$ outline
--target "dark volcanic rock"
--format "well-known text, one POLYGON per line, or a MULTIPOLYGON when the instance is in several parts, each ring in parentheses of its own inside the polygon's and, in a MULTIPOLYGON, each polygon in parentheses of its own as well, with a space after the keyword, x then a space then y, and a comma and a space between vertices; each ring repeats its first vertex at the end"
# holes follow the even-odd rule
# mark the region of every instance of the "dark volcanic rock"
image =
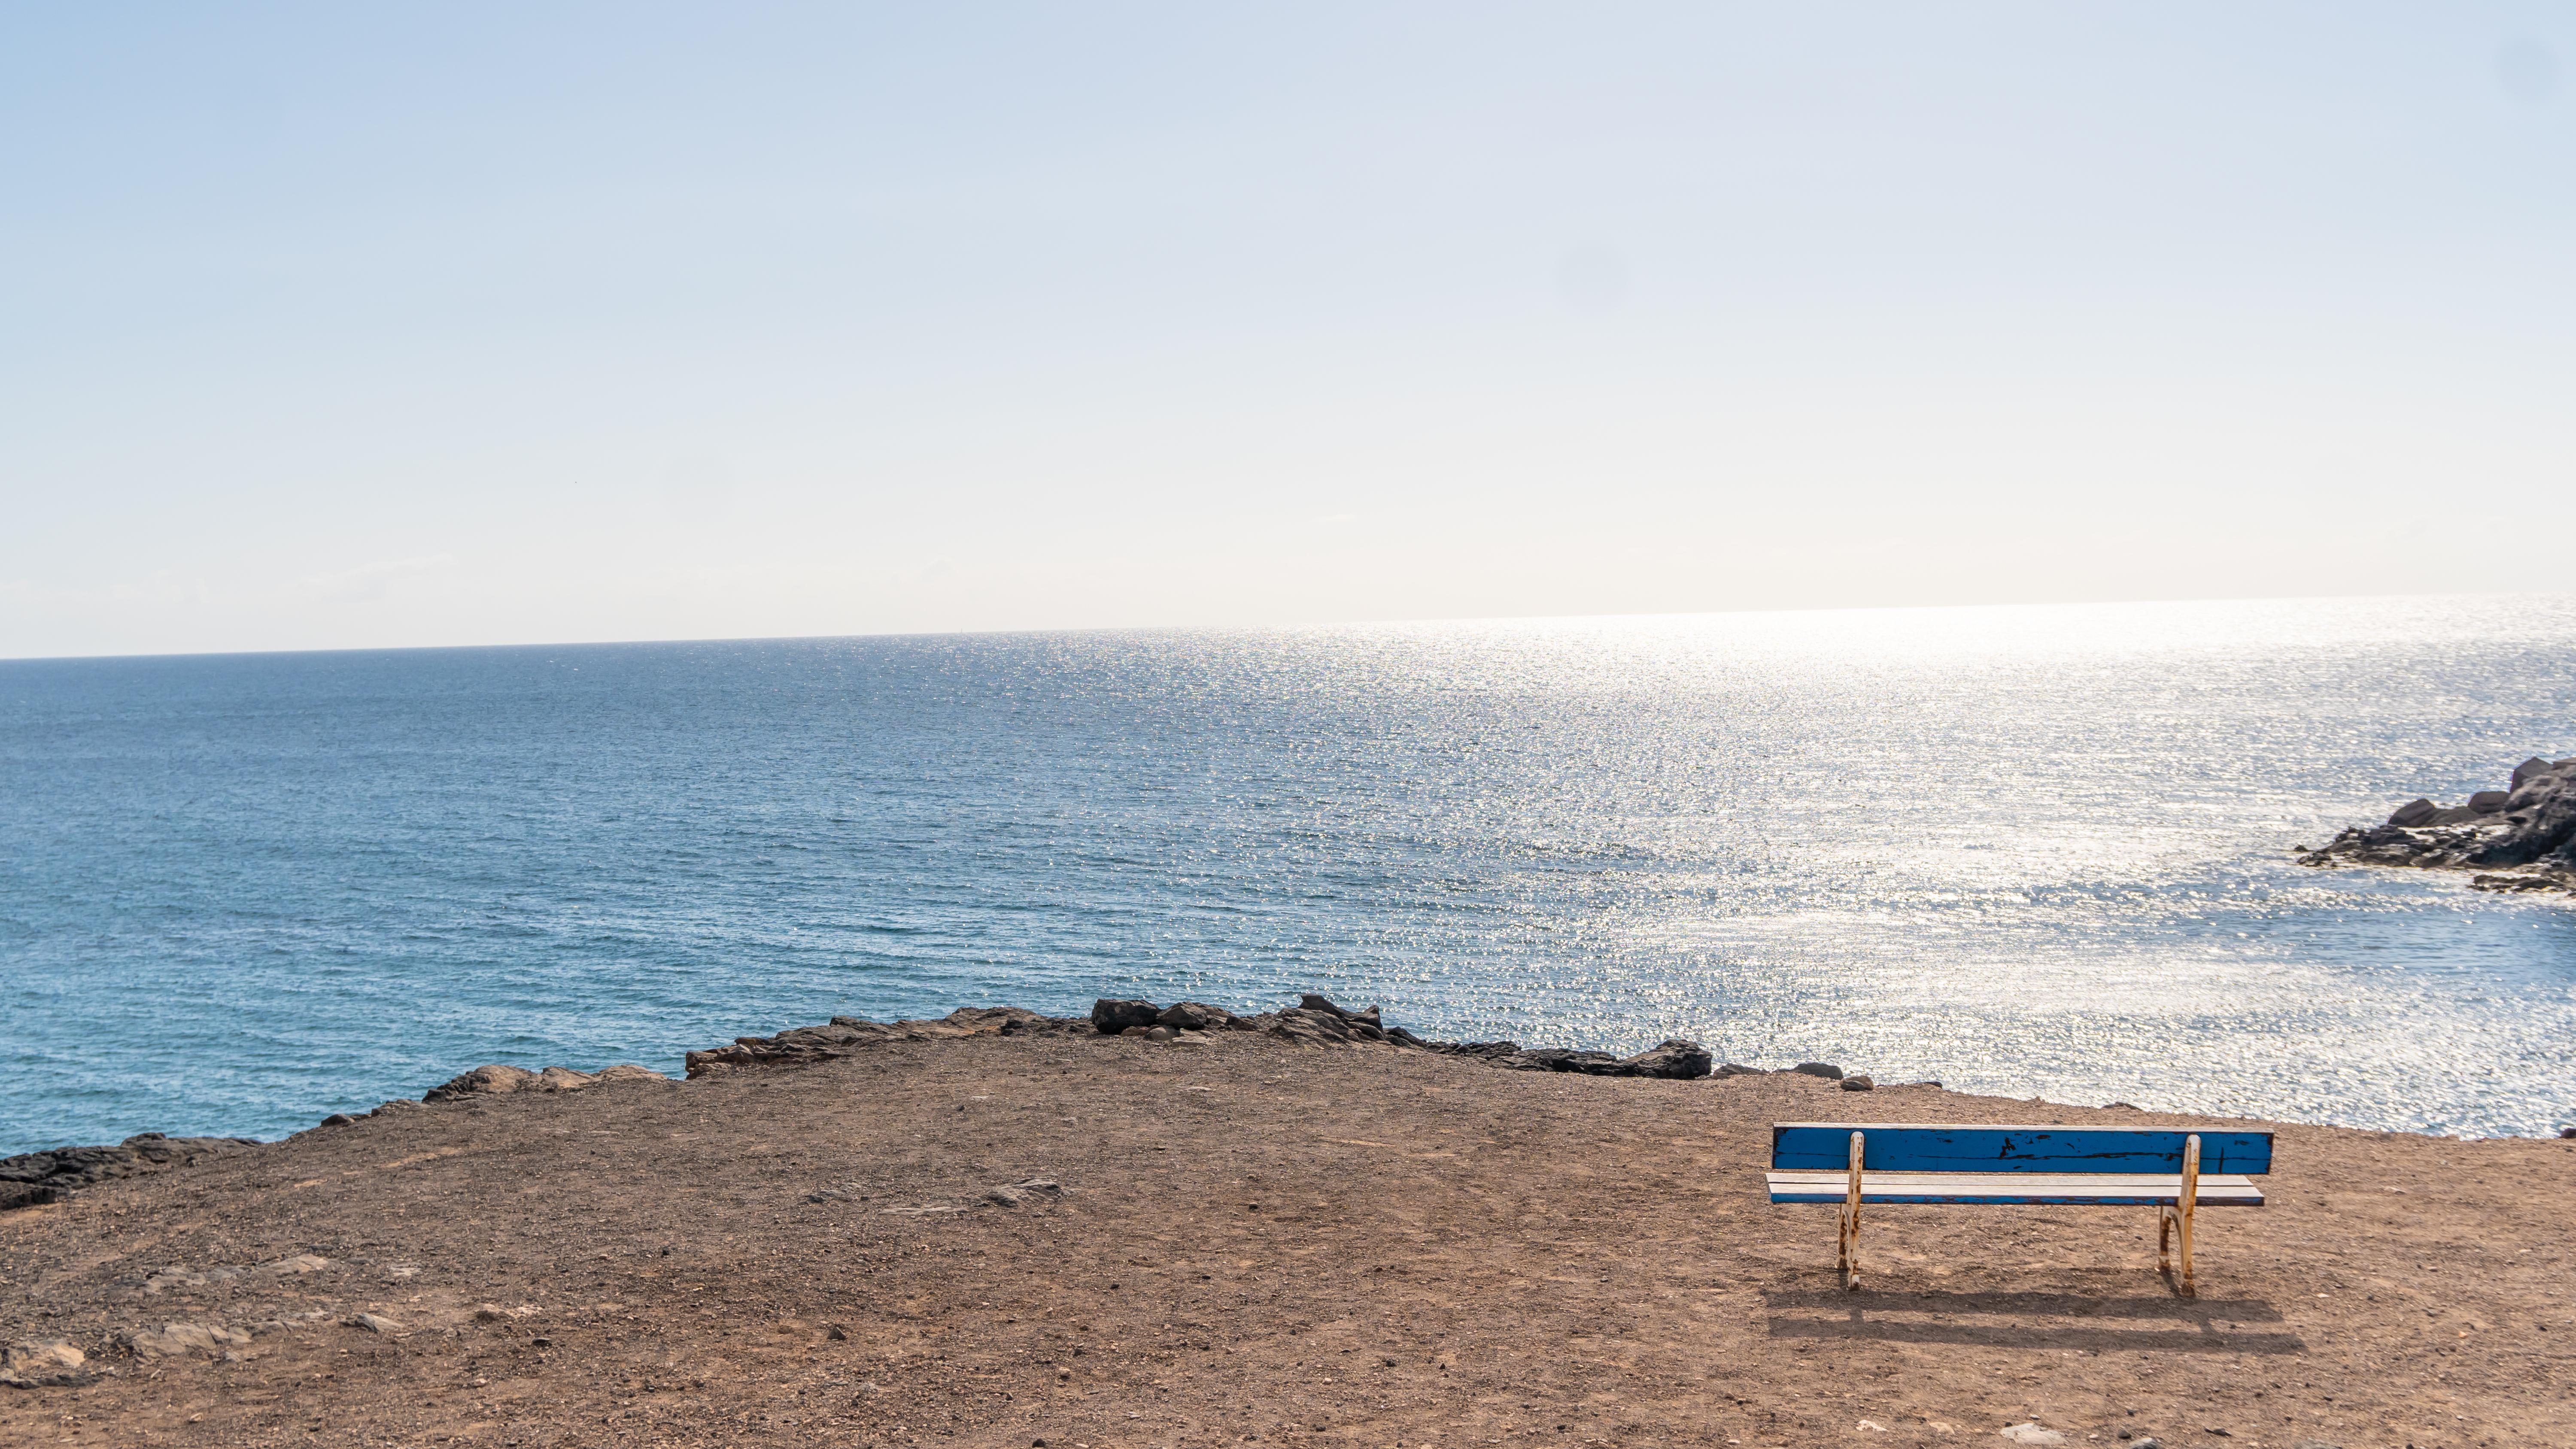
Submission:
POLYGON ((1084 1026, 1080 1019, 1050 1018, 1016 1007, 961 1008, 938 1020, 912 1020, 882 1023, 855 1017, 834 1017, 828 1025, 791 1029, 766 1038, 740 1037, 730 1046, 686 1053, 686 1074, 691 1080, 717 1072, 757 1066, 795 1065, 851 1055, 874 1045, 900 1041, 926 1041, 992 1034, 1066 1030, 1084 1026))
POLYGON ((1492 1064, 1509 1069, 1574 1073, 1599 1076, 1692 1080, 1709 1075, 1713 1057, 1697 1043, 1682 1039, 1669 1039, 1646 1051, 1624 1059, 1605 1052, 1562 1049, 1529 1049, 1489 1058, 1492 1064))
POLYGON ((76 1189, 104 1181, 184 1167, 210 1156, 234 1152, 262 1145, 251 1139, 220 1137, 170 1137, 160 1133, 143 1133, 115 1145, 68 1147, 0 1159, 0 1210, 58 1201, 76 1189))
POLYGON ((2399 807, 2382 826, 2349 828, 2324 847, 2299 856, 2302 865, 2329 866, 2344 863, 2479 871, 2470 884, 2482 890, 2576 890, 2576 758, 2548 761, 2535 756, 2513 770, 2509 791, 2486 790, 2473 793, 2466 804, 2445 808, 2423 798, 2399 807))
POLYGON ((1690 1080, 1710 1076, 1713 1063, 1713 1056, 1698 1043, 1685 1039, 1667 1039, 1653 1048, 1626 1059, 1622 1064, 1633 1070, 1621 1074, 1673 1080, 1690 1080))
POLYGON ((1131 1028, 1150 1027, 1156 1023, 1161 1009, 1149 1001, 1130 999, 1104 999, 1096 1001, 1089 1018, 1099 1032, 1106 1035, 1114 1035, 1131 1028))
POLYGON ((1791 1072, 1837 1081, 1841 1080, 1845 1074, 1841 1068, 1832 1064, 1817 1062, 1805 1062, 1788 1069, 1791 1072))
MULTIPOLYGON (((1433 1042, 1400 1027, 1385 1026, 1380 1006, 1354 1012, 1311 992, 1296 1007, 1244 1017, 1206 1003, 1182 1002, 1164 1009, 1142 1000, 1100 999, 1089 1018, 1049 1018, 1014 1008, 965 1009, 936 1022, 910 1021, 885 1024, 839 1016, 826 1026, 794 1029, 767 1038, 741 1037, 732 1046, 687 1054, 689 1077, 754 1066, 791 1065, 851 1055, 878 1044, 985 1034, 1073 1033, 1168 1042, 1186 1032, 1253 1031, 1312 1047, 1385 1046, 1469 1057, 1508 1069, 1690 1081, 1711 1075, 1712 1055, 1696 1042, 1672 1038, 1633 1056, 1565 1049, 1524 1049, 1512 1042, 1433 1042)), ((438 1090, 456 1096, 479 1090, 526 1090, 537 1084, 516 1068, 484 1068, 438 1090)))
POLYGON ((1223 1029, 1233 1026, 1239 1019, 1222 1008, 1196 1002, 1184 1001, 1163 1009, 1156 1018, 1158 1024, 1180 1030, 1206 1031, 1223 1029))
POLYGON ((1373 1027, 1381 1025, 1380 1008, 1376 1005, 1369 1006, 1364 1012, 1351 1012, 1337 1005, 1322 995, 1311 993, 1302 994, 1299 1010, 1317 1012, 1354 1021, 1362 1021, 1373 1027))

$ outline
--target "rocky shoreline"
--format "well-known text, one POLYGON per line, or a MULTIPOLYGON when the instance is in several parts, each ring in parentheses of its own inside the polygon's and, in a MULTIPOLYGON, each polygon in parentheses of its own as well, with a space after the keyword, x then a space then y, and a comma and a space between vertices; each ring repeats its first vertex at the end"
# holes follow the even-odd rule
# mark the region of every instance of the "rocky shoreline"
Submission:
POLYGON ((1524 1048, 1513 1042, 1444 1042, 1427 1040, 1399 1026, 1386 1026, 1379 1006, 1353 1012, 1316 993, 1305 993, 1297 1007, 1243 1016, 1213 1005, 1185 1000, 1166 1007, 1135 999, 1100 999, 1088 1017, 1049 1017, 1015 1007, 964 1008, 936 1021, 874 1022, 864 1018, 835 1017, 827 1024, 788 1030, 769 1037, 742 1037, 726 1047, 687 1053, 686 1072, 691 1080, 728 1071, 823 1061, 894 1041, 920 1041, 990 1033, 1008 1035, 1128 1036, 1153 1042, 1183 1044, 1213 1032, 1260 1032, 1305 1046, 1384 1045, 1473 1058, 1503 1069, 1682 1080, 1757 1070, 1728 1063, 1722 1070, 1698 1042, 1672 1038, 1633 1056, 1559 1048, 1524 1048))
POLYGON ((2424 797, 2400 805, 2382 825, 2348 828, 2323 848, 2300 848, 2299 863, 2317 868, 2348 864, 2470 871, 2473 889, 2504 892, 2541 891, 2576 892, 2576 757, 2548 760, 2534 756, 2513 769, 2506 789, 2474 792, 2462 805, 2444 806, 2424 797))
MULTIPOLYGON (((849 1016, 686 1054, 686 1077, 696 1080, 742 1071, 816 1064, 889 1044, 991 1036, 1116 1037, 1187 1049, 1218 1033, 1259 1033, 1305 1047, 1381 1047, 1467 1058, 1504 1070, 1679 1081, 1761 1074, 1765 1069, 1716 1061, 1699 1043, 1677 1037, 1630 1056, 1566 1048, 1525 1048, 1511 1041, 1455 1042, 1429 1040, 1384 1022, 1380 1006, 1351 1011, 1318 994, 1305 993, 1298 1006, 1243 1016, 1206 1003, 1183 1001, 1165 1007, 1143 1000, 1102 998, 1087 1017, 1054 1017, 1016 1007, 961 1008, 942 1018, 883 1022, 849 1016)), ((95 1183, 185 1167, 208 1158, 269 1145, 249 1138, 177 1137, 144 1132, 117 1144, 59 1148, 0 1159, 0 1211, 57 1202, 95 1183)), ((538 1071, 489 1063, 431 1088, 418 1100, 395 1098, 363 1114, 332 1114, 308 1131, 334 1130, 362 1120, 473 1098, 526 1093, 569 1093, 615 1082, 670 1082, 666 1075, 627 1063, 588 1073, 554 1065, 538 1071)), ((1835 1081, 1846 1091, 1873 1090, 1872 1078, 1809 1061, 1783 1070, 1835 1081)))

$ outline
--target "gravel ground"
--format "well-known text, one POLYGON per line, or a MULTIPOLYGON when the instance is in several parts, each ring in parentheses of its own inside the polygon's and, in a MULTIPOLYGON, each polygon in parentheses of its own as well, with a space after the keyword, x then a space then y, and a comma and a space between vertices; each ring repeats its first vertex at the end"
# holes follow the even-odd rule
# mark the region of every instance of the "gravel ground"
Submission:
POLYGON ((0 1442, 12 1444, 579 1445, 1516 1446, 1998 1443, 2006 1426, 2033 1422, 2077 1444, 2424 1446, 2576 1444, 2575 1141, 2459 1141, 2282 1124, 2268 1209, 2204 1213, 2197 1300, 2178 1299, 2155 1272, 2149 1210, 1872 1208, 1864 1229, 1864 1291, 1837 1288, 1833 1207, 1771 1207, 1760 1180, 1773 1120, 2166 1123, 2185 1119, 1888 1086, 1866 1096, 1792 1074, 1681 1082, 1519 1073, 1393 1047, 1305 1047, 1248 1032, 1174 1043, 1060 1034, 894 1043, 825 1064, 477 1099, 393 1112, 0 1216, 0 1342, 69 1342, 105 1374, 84 1386, 0 1389, 0 1442))

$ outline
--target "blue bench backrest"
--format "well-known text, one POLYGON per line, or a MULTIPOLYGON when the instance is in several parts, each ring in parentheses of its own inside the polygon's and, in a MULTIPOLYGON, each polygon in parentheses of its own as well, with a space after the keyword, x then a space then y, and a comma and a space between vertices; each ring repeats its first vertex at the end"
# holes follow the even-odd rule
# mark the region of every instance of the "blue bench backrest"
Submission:
MULTIPOLYGON (((1873 1171, 2101 1173, 2180 1173, 2187 1131, 2167 1129, 2111 1129, 2027 1126, 1858 1124, 1775 1124, 1771 1167, 1776 1170, 1848 1170, 1851 1133, 1864 1132, 1864 1167, 1873 1171)), ((2272 1133, 2201 1131, 2200 1171, 2213 1174, 2267 1175, 2272 1161, 2272 1133)))

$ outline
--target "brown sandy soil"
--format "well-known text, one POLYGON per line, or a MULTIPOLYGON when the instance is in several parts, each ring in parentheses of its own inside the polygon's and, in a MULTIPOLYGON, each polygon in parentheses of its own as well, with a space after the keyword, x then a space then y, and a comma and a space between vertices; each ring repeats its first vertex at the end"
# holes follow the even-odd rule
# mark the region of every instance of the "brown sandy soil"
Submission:
POLYGON ((0 1217, 0 1341, 69 1339, 114 1372, 86 1388, 0 1389, 0 1444, 211 1444, 1327 1446, 1970 1444, 2027 1420, 2112 1449, 2122 1432, 2190 1446, 2576 1445, 2576 1142, 2451 1140, 2283 1125, 2268 1209, 2205 1212, 2198 1301, 2178 1300, 2155 1273, 2149 1210, 1872 1208, 1864 1231, 1865 1291, 1837 1289, 1832 1207, 1771 1207, 1760 1180, 1772 1120, 2156 1123, 2183 1120, 1893 1087, 1865 1096, 1797 1075, 1680 1082, 1527 1074, 1387 1047, 1306 1048, 1248 1033, 1189 1044, 1043 1035, 900 1044, 815 1066, 461 1102, 383 1116, 0 1217), (119 1331, 187 1322, 233 1328, 320 1313, 217 1351, 139 1360, 111 1348, 119 1331), (1064 1199, 932 1212, 1031 1177, 1061 1182, 1064 1199), (306 1254, 327 1265, 208 1277, 306 1254))

